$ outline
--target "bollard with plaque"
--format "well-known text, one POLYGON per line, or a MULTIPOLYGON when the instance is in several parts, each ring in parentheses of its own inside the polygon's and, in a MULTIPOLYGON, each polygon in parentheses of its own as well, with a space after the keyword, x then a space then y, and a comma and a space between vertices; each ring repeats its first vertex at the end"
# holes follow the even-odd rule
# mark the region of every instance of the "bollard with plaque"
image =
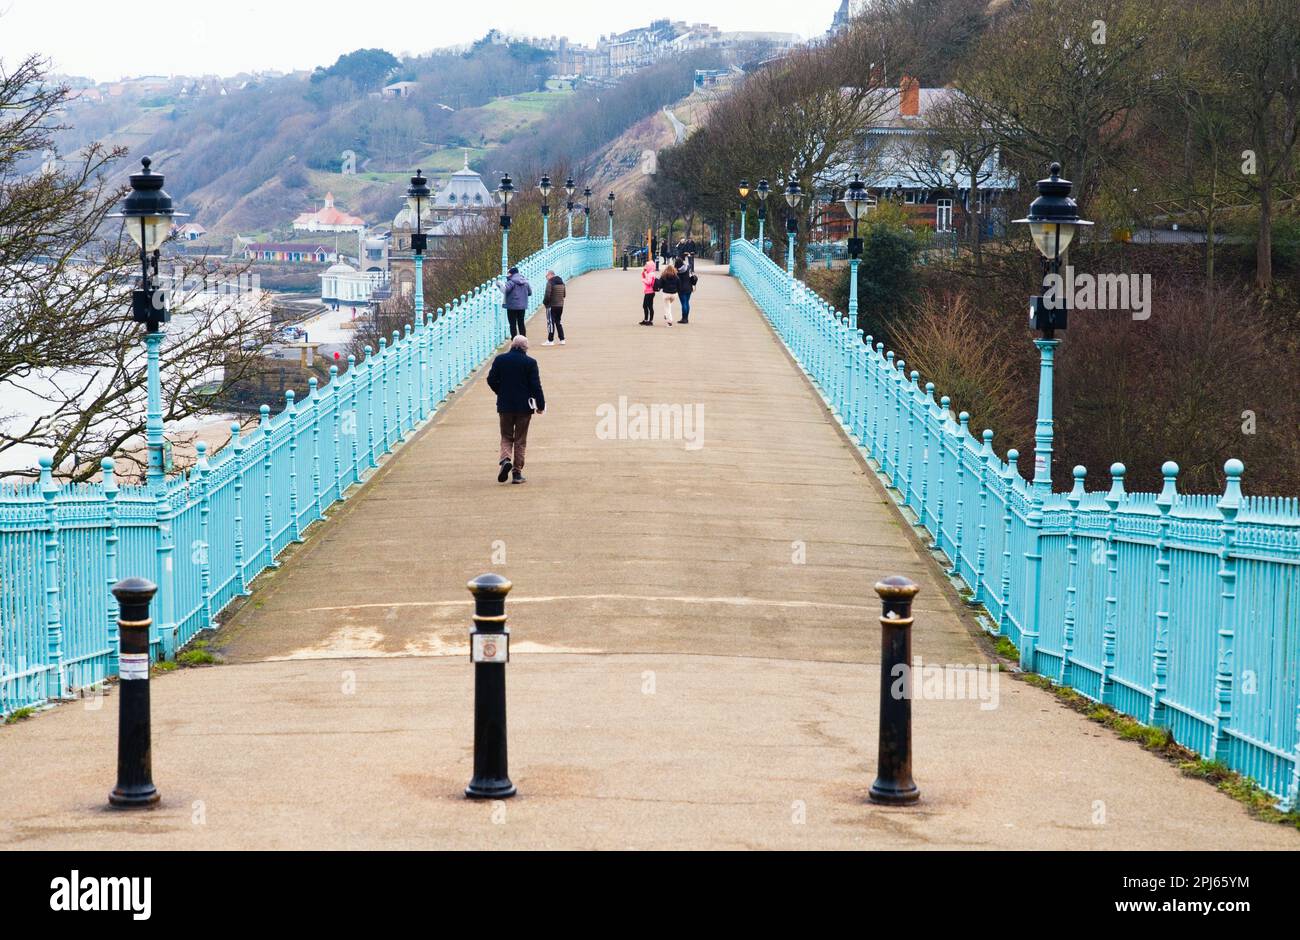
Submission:
POLYGON ((517 790, 508 777, 505 669, 509 659, 509 630, 506 622, 505 599, 512 586, 510 581, 496 574, 485 574, 469 582, 468 587, 475 601, 474 624, 471 634, 471 657, 475 671, 474 718, 474 756, 473 777, 464 794, 471 799, 502 799, 514 796, 517 790))

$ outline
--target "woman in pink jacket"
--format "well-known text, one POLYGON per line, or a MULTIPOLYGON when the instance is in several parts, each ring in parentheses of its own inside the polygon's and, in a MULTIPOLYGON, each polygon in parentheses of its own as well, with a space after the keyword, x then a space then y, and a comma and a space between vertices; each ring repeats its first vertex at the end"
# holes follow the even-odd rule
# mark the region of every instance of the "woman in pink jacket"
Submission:
POLYGON ((657 277, 654 262, 648 260, 644 267, 641 274, 643 285, 643 319, 640 325, 653 326, 654 314, 654 297, 657 287, 657 277))

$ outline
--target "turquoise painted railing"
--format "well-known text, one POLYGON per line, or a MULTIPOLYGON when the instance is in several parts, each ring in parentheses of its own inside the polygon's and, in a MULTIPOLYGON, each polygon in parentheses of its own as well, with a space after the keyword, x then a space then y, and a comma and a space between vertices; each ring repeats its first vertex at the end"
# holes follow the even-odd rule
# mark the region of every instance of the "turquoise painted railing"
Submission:
POLYGON ((972 436, 965 411, 958 414, 892 352, 850 327, 806 285, 790 276, 747 241, 732 242, 731 269, 848 431, 895 490, 898 502, 910 512, 970 591, 972 604, 985 606, 997 631, 1021 649, 1022 666, 1151 725, 1169 729, 1176 741, 1249 777, 1293 807, 1300 789, 1300 500, 1242 496, 1242 463, 1228 461, 1224 494, 1192 495, 1177 492, 1177 465, 1166 463, 1161 494, 1126 492, 1123 465, 1113 465, 1107 492, 1088 492, 1083 468, 1077 468, 1071 492, 1039 494, 1020 476, 1014 449, 1004 463, 992 450, 993 431, 972 436))
MULTIPOLYGON (((314 378, 303 401, 286 391, 285 409, 273 417, 264 404, 258 428, 242 435, 234 424, 232 442, 211 458, 201 449, 197 466, 157 489, 115 483, 112 462, 105 460, 103 483, 65 485, 54 482, 49 458, 44 459, 39 483, 0 483, 0 714, 59 698, 117 673, 116 608, 108 589, 120 576, 144 575, 158 583, 152 638, 155 657, 171 657, 233 599, 247 594, 249 583, 279 555, 376 466, 378 460, 412 432, 509 336, 496 280, 458 298, 429 323, 410 326, 348 369, 318 390, 314 378)), ((568 278, 612 264, 610 239, 563 239, 518 263, 529 282, 539 286, 548 268, 568 278)))

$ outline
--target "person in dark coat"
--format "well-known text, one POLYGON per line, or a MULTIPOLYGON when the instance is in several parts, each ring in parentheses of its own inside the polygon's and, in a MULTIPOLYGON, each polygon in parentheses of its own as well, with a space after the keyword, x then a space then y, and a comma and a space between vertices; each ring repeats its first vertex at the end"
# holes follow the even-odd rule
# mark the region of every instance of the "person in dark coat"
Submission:
POLYGON ((678 277, 679 283, 678 294, 681 304, 681 316, 680 323, 684 325, 688 324, 693 292, 698 280, 697 276, 688 270, 679 271, 678 277))
POLYGON ((544 413, 546 405, 537 361, 527 355, 528 343, 526 336, 520 335, 512 339, 509 351, 495 357, 487 377, 488 386, 496 393, 501 437, 501 447, 497 481, 502 484, 513 473, 512 483, 519 484, 526 482, 522 472, 524 466, 527 437, 532 415, 544 413))
MULTIPOLYGON (((687 238, 684 244, 684 252, 687 263, 687 269, 693 276, 694 270, 695 257, 699 247, 693 238, 687 238)), ((683 322, 685 322, 686 312, 684 308, 683 313, 683 322)))
POLYGON ((532 289, 526 278, 520 273, 517 267, 510 267, 508 273, 508 277, 500 283, 500 288, 503 294, 503 303, 507 311, 511 336, 526 335, 525 320, 529 306, 529 298, 532 293, 532 289))
POLYGON ((553 271, 548 271, 546 286, 544 291, 543 304, 547 312, 547 326, 548 334, 545 346, 553 345, 557 335, 560 345, 565 345, 565 335, 562 320, 563 310, 566 293, 566 286, 564 280, 553 271))

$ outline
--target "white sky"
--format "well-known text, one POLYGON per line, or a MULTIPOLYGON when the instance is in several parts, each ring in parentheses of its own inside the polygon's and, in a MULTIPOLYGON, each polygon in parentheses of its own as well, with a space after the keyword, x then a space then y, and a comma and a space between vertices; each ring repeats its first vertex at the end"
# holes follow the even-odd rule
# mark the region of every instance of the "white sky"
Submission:
POLYGON ((470 42, 493 28, 524 36, 566 35, 573 41, 591 43, 602 33, 619 32, 661 18, 710 23, 724 30, 766 30, 818 35, 827 31, 840 0, 803 0, 794 4, 763 0, 720 0, 633 4, 596 0, 439 0, 395 3, 358 0, 225 0, 129 0, 0 0, 0 66, 37 52, 53 60, 54 72, 105 81, 146 74, 230 74, 261 69, 289 71, 331 64, 341 54, 358 48, 379 47, 399 55, 470 42), (151 26, 138 27, 138 17, 151 26))

